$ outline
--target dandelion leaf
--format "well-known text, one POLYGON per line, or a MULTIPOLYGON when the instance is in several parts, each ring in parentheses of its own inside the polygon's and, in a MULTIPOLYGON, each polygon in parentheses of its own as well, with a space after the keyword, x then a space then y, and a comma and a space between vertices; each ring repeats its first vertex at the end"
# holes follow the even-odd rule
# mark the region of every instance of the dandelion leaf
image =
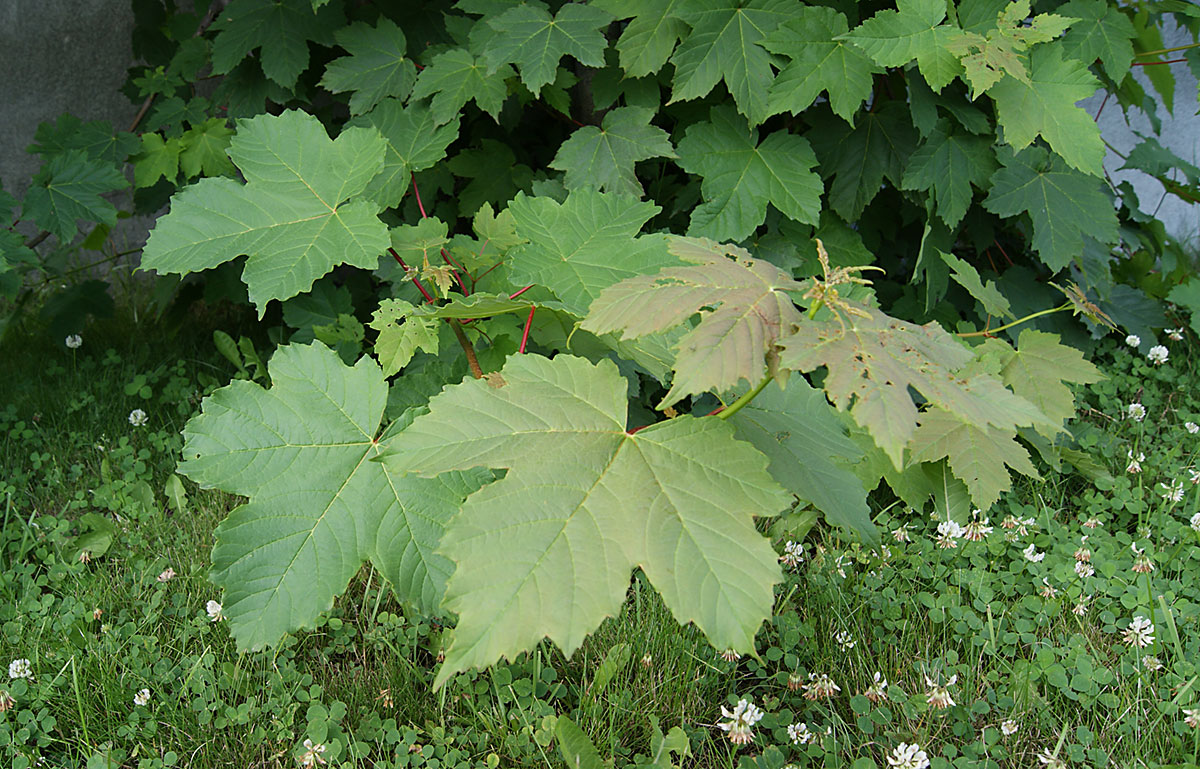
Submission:
POLYGON ((1046 418, 1032 404, 1008 391, 998 379, 983 373, 959 374, 960 370, 975 360, 973 353, 934 322, 921 326, 887 316, 875 308, 864 305, 856 307, 861 316, 845 312, 840 319, 803 323, 794 335, 781 341, 780 367, 807 372, 823 366, 829 371, 823 386, 828 396, 839 409, 847 409, 856 422, 868 431, 898 469, 903 467, 903 453, 917 427, 918 410, 907 389, 913 388, 927 401, 960 417, 966 424, 1008 430, 1046 418))
POLYGON ((392 472, 428 475, 480 467, 507 470, 505 477, 470 495, 444 537, 441 552, 457 565, 447 585, 445 606, 458 614, 458 623, 434 685, 441 686, 456 673, 532 650, 546 636, 571 655, 605 617, 617 614, 625 598, 632 568, 640 567, 680 623, 695 622, 715 647, 750 651, 756 630, 770 614, 780 572, 769 542, 756 531, 753 517, 774 515, 787 507, 791 498, 767 473, 767 459, 748 444, 735 439, 732 427, 719 419, 682 416, 627 434, 627 384, 612 361, 592 362, 563 353, 552 360, 536 355, 511 356, 501 371, 501 385, 473 379, 446 388, 392 443, 382 463, 392 472))
POLYGON ((701 322, 678 340, 672 387, 658 407, 670 406, 689 394, 733 388, 743 379, 754 386, 766 375, 776 340, 802 319, 788 292, 804 291, 805 285, 769 262, 752 259, 745 250, 702 239, 671 237, 669 250, 688 265, 664 269, 656 274, 631 278, 605 289, 593 304, 581 328, 599 334, 619 331, 623 340, 667 330, 683 323, 699 311, 701 322))
POLYGON ((1040 477, 1034 467, 1026 450, 1017 443, 1012 436, 997 428, 965 421, 957 415, 938 408, 932 408, 921 413, 918 426, 912 437, 912 462, 933 462, 945 458, 955 476, 964 482, 976 507, 986 510, 1012 485, 1007 466, 1035 479, 1040 477))
POLYGON ((160 272, 185 274, 211 268, 245 254, 248 258, 242 275, 250 297, 262 316, 270 299, 282 300, 307 291, 315 281, 341 263, 372 269, 388 245, 387 227, 376 217, 377 207, 359 197, 382 166, 385 146, 376 130, 351 127, 331 141, 317 119, 296 110, 276 116, 264 115, 241 121, 228 152, 248 183, 226 178, 205 178, 184 189, 173 198, 170 212, 159 219, 143 252, 142 267, 160 272))
POLYGON ((240 379, 206 397, 201 412, 185 426, 182 473, 200 485, 250 497, 217 528, 211 579, 224 589, 224 610, 240 649, 257 649, 276 642, 287 632, 311 626, 368 558, 392 584, 398 597, 428 613, 437 610, 452 563, 435 552, 447 521, 482 478, 477 474, 454 474, 433 478, 406 477, 370 460, 384 448, 376 440, 387 397, 387 385, 377 364, 365 356, 350 368, 332 351, 319 344, 281 346, 270 362, 271 389, 240 379))
POLYGON ((812 504, 823 512, 829 522, 857 535, 867 544, 879 544, 879 534, 871 520, 866 489, 850 467, 863 458, 863 451, 849 438, 845 427, 820 391, 811 387, 800 374, 792 374, 784 390, 770 385, 730 419, 738 437, 751 443, 769 458, 771 474, 796 496, 812 504))

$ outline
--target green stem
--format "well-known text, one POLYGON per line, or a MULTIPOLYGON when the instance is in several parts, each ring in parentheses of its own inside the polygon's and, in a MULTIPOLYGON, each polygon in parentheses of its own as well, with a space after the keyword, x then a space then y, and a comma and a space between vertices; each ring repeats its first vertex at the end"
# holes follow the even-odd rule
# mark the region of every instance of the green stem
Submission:
POLYGON ((746 393, 720 412, 715 415, 722 420, 728 419, 756 397, 767 384, 771 381, 772 377, 768 375, 754 388, 746 393))
POLYGON ((1176 47, 1162 49, 1144 52, 1139 52, 1134 54, 1135 58, 1139 57, 1159 55, 1169 53, 1200 47, 1200 43, 1193 43, 1176 47))
POLYGON ((1069 309, 1072 304, 1066 303, 1060 306, 1036 312, 1016 320, 1008 324, 995 328, 991 328, 981 331, 955 334, 961 338, 967 338, 984 336, 988 336, 1008 329, 1030 321, 1038 317, 1069 309))

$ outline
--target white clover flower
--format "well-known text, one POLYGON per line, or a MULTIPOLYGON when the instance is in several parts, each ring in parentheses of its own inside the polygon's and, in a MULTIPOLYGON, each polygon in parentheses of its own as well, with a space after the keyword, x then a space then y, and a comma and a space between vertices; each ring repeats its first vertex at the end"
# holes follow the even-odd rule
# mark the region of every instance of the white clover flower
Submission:
POLYGON ((804 561, 804 545, 790 540, 785 544, 784 553, 779 557, 779 561, 790 568, 794 568, 804 561))
POLYGON ((128 420, 131 425, 135 427, 139 427, 145 425, 147 421, 147 415, 142 409, 135 409, 128 415, 128 420))
POLYGON ((1144 669, 1151 672, 1155 672, 1160 670, 1163 668, 1163 664, 1157 656, 1151 655, 1145 655, 1142 659, 1142 665, 1144 669))
POLYGON ((804 698, 811 700, 815 700, 823 698, 830 698, 837 692, 841 691, 839 686, 826 674, 822 674, 810 673, 808 677, 810 683, 804 684, 804 698))
POLYGON ((1038 754, 1038 760, 1049 769, 1066 769, 1067 765, 1065 761, 1054 754, 1048 749, 1047 749, 1038 754))
POLYGON ((1032 542, 1027 548, 1023 550, 1023 556, 1027 561, 1035 563, 1041 562, 1045 556, 1045 552, 1037 552, 1035 546, 1032 542))
POLYGON ((1185 716, 1185 724, 1194 729, 1200 729, 1200 708, 1194 708, 1190 709, 1183 709, 1183 713, 1185 716))
POLYGON ((980 541, 994 530, 989 524, 989 520, 986 516, 980 521, 978 516, 981 511, 977 509, 974 510, 972 519, 963 529, 962 538, 971 541, 980 541))
POLYGON ((1019 723, 1013 719, 1006 719, 1001 724, 1000 729, 1003 736, 1008 737, 1014 735, 1019 729, 1019 723))
POLYGON ((950 707, 956 704, 949 693, 949 687, 955 685, 957 680, 957 674, 950 677, 944 685, 940 685, 926 674, 925 679, 926 684, 929 689, 927 693, 927 702, 933 709, 941 709, 950 707))
POLYGON ((1089 603, 1093 595, 1089 595, 1085 597, 1081 597, 1072 609, 1072 613, 1078 616, 1082 616, 1086 615, 1089 609, 1089 603))
POLYGON ((891 531, 891 534, 896 542, 910 542, 911 538, 907 530, 907 526, 902 526, 891 531))
POLYGON ((816 741, 816 734, 810 730, 805 722, 792 724, 787 727, 787 735, 794 745, 805 745, 816 741))
POLYGON ((853 648, 857 644, 852 635, 852 634, 847 631, 839 631, 835 636, 835 641, 839 646, 842 651, 847 651, 853 648))
POLYGON ((739 661, 742 655, 731 647, 719 653, 719 657, 727 662, 734 662, 739 661))
POLYGON ((926 753, 916 744, 900 743, 888 756, 888 766, 892 769, 928 769, 930 762, 926 753))
POLYGON ((158 582, 163 583, 168 582, 176 576, 176 572, 170 567, 168 567, 159 574, 156 578, 158 582))
POLYGON ((1166 362, 1169 356, 1169 351, 1165 346, 1159 345, 1152 346, 1146 355, 1151 364, 1160 365, 1166 362))
POLYGON ((30 660, 25 658, 19 658, 11 661, 8 667, 8 672, 10 679, 31 679, 33 676, 32 666, 30 660))
POLYGON ((1086 578, 1094 576, 1095 572, 1095 568, 1090 563, 1083 561, 1077 561, 1075 564, 1074 569, 1077 575, 1081 578, 1086 578))
POLYGON ((16 707, 16 703, 10 692, 4 689, 0 689, 0 713, 9 711, 16 707))
POLYGON ((865 692, 867 699, 874 703, 879 703, 886 697, 887 681, 880 672, 875 671, 872 683, 865 692))
POLYGON ((722 705, 721 710, 722 716, 731 720, 717 724, 719 728, 727 732, 731 742, 737 745, 749 744, 753 739, 752 727, 764 716, 764 712, 745 699, 740 699, 732 712, 722 705))
POLYGON ((136 693, 133 698, 133 702, 135 706, 145 706, 149 703, 150 697, 150 690, 147 688, 143 688, 136 693))
POLYGON ((1200 426, 1193 422, 1187 421, 1184 426, 1188 433, 1193 434, 1200 432, 1200 426))
POLYGON ((318 763, 323 765, 328 762, 320 756, 327 751, 327 746, 323 744, 314 744, 311 739, 305 739, 303 746, 306 752, 300 757, 299 762, 302 767, 315 767, 318 763))
POLYGON ((67 335, 64 341, 65 346, 70 349, 78 349, 82 344, 82 337, 77 334, 67 335))
POLYGON ((1200 534, 1200 511, 1191 517, 1189 524, 1192 529, 1200 534))
POLYGON ((956 539, 962 538, 965 532, 963 526, 952 520, 947 520, 938 524, 937 529, 938 536, 936 542, 939 548, 946 549, 952 549, 957 548, 956 539))
POLYGON ((1094 517, 1089 517, 1082 525, 1082 526, 1090 529, 1094 529, 1101 526, 1102 522, 1098 518, 1094 517))
POLYGON ((1125 472, 1133 474, 1140 473, 1142 468, 1140 463, 1146 459, 1144 453, 1139 452, 1135 458, 1132 450, 1127 450, 1127 456, 1130 460, 1125 472))
POLYGON ((1143 404, 1135 402, 1128 405, 1127 408, 1127 416, 1137 422, 1142 422, 1146 416, 1147 412, 1143 404))
POLYGON ((1193 485, 1200 484, 1200 472, 1193 468, 1186 468, 1189 475, 1189 479, 1193 485))
POLYGON ((1162 483, 1157 484, 1163 491, 1160 496, 1166 501, 1177 503, 1181 501, 1184 495, 1184 485, 1182 481, 1174 480, 1170 484, 1162 483))
POLYGON ((1141 340, 1139 336, 1131 334, 1125 338, 1125 342, 1128 346, 1133 347, 1139 347, 1141 343, 1141 340))
POLYGON ((1039 593, 1043 598, 1050 599, 1055 598, 1058 592, 1056 588, 1049 583, 1048 578, 1044 577, 1042 579, 1043 586, 1039 589, 1039 593))
POLYGON ((218 602, 214 600, 209 600, 206 604, 206 612, 212 622, 218 622, 224 618, 222 605, 218 602))
POLYGON ((1124 642, 1132 646, 1140 648, 1144 648, 1152 644, 1155 640, 1154 636, 1155 628, 1151 621, 1142 616, 1137 615, 1130 623, 1124 633, 1124 642))
POLYGON ((1181 341, 1183 338, 1183 328, 1169 328, 1164 330, 1170 339, 1174 341, 1181 341))

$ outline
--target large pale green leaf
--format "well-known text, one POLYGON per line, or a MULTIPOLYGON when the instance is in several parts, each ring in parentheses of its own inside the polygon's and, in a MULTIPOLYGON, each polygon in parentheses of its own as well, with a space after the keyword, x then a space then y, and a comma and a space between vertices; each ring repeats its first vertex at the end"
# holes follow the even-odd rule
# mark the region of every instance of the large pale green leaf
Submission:
POLYGON ((874 74, 880 71, 871 59, 850 42, 837 38, 848 31, 846 16, 831 8, 812 6, 797 9, 789 20, 760 43, 769 51, 790 57, 791 62, 781 70, 771 85, 769 95, 769 113, 783 112, 800 113, 810 106, 822 91, 827 91, 833 112, 852 124, 854 114, 871 93, 874 74))
POLYGON ((633 18, 628 22, 616 44, 619 55, 620 66, 628 78, 642 77, 658 72, 673 52, 678 41, 688 33, 688 25, 677 16, 678 9, 686 4, 686 0, 598 0, 592 4, 610 12, 618 19, 633 18))
POLYGON ((311 626, 368 558, 390 582, 399 598, 428 612, 437 610, 452 563, 435 552, 446 524, 467 494, 479 487, 480 475, 454 474, 429 479, 399 474, 370 459, 382 451, 377 438, 388 389, 379 367, 368 357, 349 368, 331 350, 319 344, 280 347, 268 365, 273 384, 269 390, 246 380, 235 381, 204 399, 201 413, 186 424, 180 472, 199 484, 250 497, 217 528, 212 579, 224 589, 223 609, 240 649, 257 649, 276 642, 284 633, 311 626))
POLYGON ((170 213, 159 219, 142 255, 142 267, 160 272, 185 274, 211 268, 242 255, 248 255, 243 277, 252 301, 262 314, 269 299, 286 299, 309 289, 315 280, 342 263, 372 269, 388 244, 387 227, 377 219, 375 205, 358 198, 382 166, 385 145, 375 130, 348 128, 333 142, 317 119, 295 110, 276 116, 264 115, 239 122, 238 132, 230 144, 229 154, 248 182, 244 185, 227 178, 205 178, 174 196, 170 213))
POLYGON ((315 10, 307 0, 232 0, 210 29, 218 33, 213 41, 212 60, 214 74, 227 74, 255 49, 260 49, 259 61, 265 76, 284 88, 291 89, 309 62, 308 41, 330 46, 334 41, 333 31, 343 26, 344 17, 341 9, 330 6, 315 10))
POLYGON ((886 67, 903 67, 915 59, 922 75, 933 90, 939 92, 963 71, 958 59, 949 49, 951 43, 964 34, 956 27, 943 23, 946 18, 946 0, 898 0, 897 9, 880 11, 845 36, 864 50, 880 65, 886 67))
POLYGON ((933 408, 921 413, 918 426, 912 437, 912 460, 918 462, 934 462, 946 457, 953 474, 965 483, 976 506, 986 510, 1012 485, 1007 466, 1033 478, 1040 478, 1026 451, 1010 435, 994 427, 968 422, 956 415, 939 408, 933 408))
POLYGON ((77 220, 96 221, 111 227, 117 223, 117 209, 100 195, 127 187, 128 183, 115 164, 101 158, 91 158, 82 149, 71 149, 52 155, 33 180, 25 195, 22 210, 22 218, 31 219, 40 227, 52 233, 62 242, 70 242, 77 233, 77 220))
POLYGON ((585 66, 604 67, 603 51, 608 46, 602 30, 612 22, 613 17, 601 8, 568 2, 553 17, 540 5, 520 4, 498 15, 487 18, 486 23, 498 33, 491 37, 483 54, 491 73, 497 72, 504 64, 515 64, 523 82, 536 96, 542 87, 554 81, 558 62, 564 56, 571 56, 585 66))
POLYGON ((507 470, 506 476, 469 497, 444 538, 441 551, 457 565, 447 585, 445 605, 460 617, 434 685, 442 685, 456 673, 532 649, 546 636, 571 655, 606 616, 616 615, 624 601, 632 568, 640 567, 680 623, 695 622, 715 647, 750 651, 757 628, 770 614, 779 571, 771 545, 755 530, 753 516, 775 515, 789 504, 790 496, 767 474, 767 458, 734 437, 732 428, 720 419, 680 417, 631 433, 626 432, 627 385, 614 364, 561 355, 551 360, 536 355, 514 355, 492 381, 470 380, 446 388, 393 442, 383 463, 394 472, 436 473, 481 467, 507 470))
POLYGON ((710 114, 710 122, 691 124, 678 147, 679 163, 685 170, 703 177, 701 189, 704 202, 693 210, 688 235, 722 241, 740 241, 750 236, 765 219, 768 202, 793 221, 816 225, 820 215, 820 198, 823 188, 819 177, 812 170, 817 161, 808 141, 785 130, 775 131, 759 144, 757 131, 747 127, 746 122, 731 107, 714 107, 710 114))
POLYGON ((398 204, 409 187, 413 173, 430 168, 445 157, 447 147, 458 137, 459 119, 455 117, 444 124, 435 119, 429 107, 423 104, 411 104, 405 108, 398 99, 386 98, 369 112, 350 121, 347 126, 369 126, 378 129, 386 144, 383 166, 367 187, 365 195, 382 207, 392 207, 398 204))
POLYGON ((738 437, 750 442, 769 458, 771 475, 800 499, 810 502, 824 513, 828 521, 858 535, 867 544, 879 544, 879 533, 872 522, 863 484, 849 467, 863 458, 863 452, 847 435, 845 426, 835 414, 821 391, 813 388, 799 374, 793 374, 783 389, 770 385, 731 418, 738 437))
POLYGON ((739 111, 753 125, 759 125, 768 115, 768 92, 772 78, 769 53, 757 44, 801 7, 795 0, 697 0, 680 5, 677 15, 693 29, 670 58, 675 67, 671 102, 706 96, 720 81, 724 81, 739 111))
POLYGON ((364 114, 385 97, 407 98, 416 79, 415 63, 406 58, 406 41, 402 29, 389 19, 382 17, 374 27, 361 22, 339 29, 335 34, 338 44, 348 52, 348 56, 336 59, 327 65, 321 84, 331 92, 338 93, 353 91, 349 104, 351 114, 364 114))
POLYGON ((1103 175, 1102 163, 1105 153, 1098 126, 1092 117, 1076 103, 1094 94, 1101 85, 1084 64, 1072 59, 1064 59, 1059 47, 1046 45, 1035 49, 1030 56, 1030 78, 1028 83, 1007 75, 987 92, 995 100, 998 122, 1002 128, 1005 141, 1018 151, 1028 146, 1040 135, 1072 168, 1097 176, 1103 175))
POLYGON ((929 401, 961 417, 965 422, 980 427, 989 425, 1005 430, 1046 420, 1034 405, 1008 391, 999 380, 985 374, 960 375, 958 371, 975 359, 971 351, 935 323, 919 326, 887 316, 876 309, 864 305, 857 308, 862 315, 843 313, 843 319, 803 323, 796 334, 781 341, 780 366, 807 372, 823 366, 829 370, 823 388, 838 409, 848 410, 858 424, 868 431, 898 469, 903 466, 903 453, 917 427, 918 411, 908 391, 910 387, 929 401))
POLYGON ((1102 180, 1067 167, 1063 161, 1040 147, 1031 147, 1010 158, 1002 156, 1003 167, 992 176, 992 189, 982 204, 991 212, 1008 218, 1028 211, 1033 224, 1033 245, 1043 262, 1055 272, 1062 270, 1083 252, 1085 235, 1105 244, 1116 242, 1118 237, 1116 213, 1102 180))
POLYGON ((649 123, 655 112, 644 107, 619 107, 606 113, 600 127, 584 126, 575 131, 560 147, 549 167, 565 171, 564 184, 568 190, 590 185, 605 191, 641 197, 644 192, 634 172, 635 162, 656 157, 676 157, 667 132, 649 123))
POLYGON ((664 235, 637 236, 641 226, 659 211, 658 206, 626 196, 584 189, 571 192, 562 204, 549 198, 518 195, 509 206, 519 236, 529 242, 514 247, 509 254, 511 280, 518 285, 539 284, 554 292, 570 312, 582 317, 601 290, 628 277, 655 272, 662 267, 678 264, 679 260, 668 252, 664 235))
POLYGON ((950 228, 958 225, 971 203, 973 195, 972 185, 983 189, 998 166, 991 139, 953 130, 948 120, 941 119, 922 145, 910 158, 902 180, 902 188, 912 190, 928 190, 940 216, 950 228))
POLYGON ((640 337, 681 325, 699 311, 702 320, 678 341, 673 385, 658 407, 670 406, 690 394, 733 388, 743 379, 753 387, 770 371, 775 373, 774 343, 789 332, 803 317, 794 304, 791 293, 802 292, 808 285, 793 280, 790 274, 766 261, 752 259, 748 252, 735 246, 724 246, 708 240, 672 237, 669 249, 689 266, 668 267, 655 274, 632 277, 605 289, 593 303, 582 327, 599 335, 620 330, 623 339, 640 337))
POLYGON ((1103 381, 1104 375, 1075 348, 1061 344, 1058 335, 1025 328, 1018 338, 1016 351, 999 339, 987 340, 988 353, 996 355, 1001 365, 1001 377, 1005 384, 1017 394, 1037 406, 1048 418, 1049 424, 1034 424, 1035 429, 1051 440, 1061 429, 1062 422, 1075 416, 1075 404, 1073 392, 1065 383, 1088 384, 1103 381))
POLYGON ((516 72, 509 65, 502 65, 489 74, 488 70, 481 60, 462 48, 444 52, 434 57, 429 65, 422 70, 411 95, 414 100, 432 96, 430 107, 435 122, 439 124, 447 123, 456 117, 467 102, 473 100, 479 108, 497 119, 507 93, 506 79, 515 76, 516 72))

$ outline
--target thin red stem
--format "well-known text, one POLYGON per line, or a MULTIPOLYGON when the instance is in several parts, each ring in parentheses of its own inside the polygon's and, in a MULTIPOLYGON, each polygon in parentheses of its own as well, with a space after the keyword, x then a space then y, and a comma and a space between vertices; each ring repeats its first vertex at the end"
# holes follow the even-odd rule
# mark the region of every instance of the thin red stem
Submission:
POLYGON ((706 416, 712 416, 717 414, 721 412, 726 408, 725 405, 721 405, 709 412, 706 416))
MULTIPOLYGON (((425 298, 428 303, 432 304, 435 300, 422 285, 417 277, 413 276, 411 280, 425 298)), ((407 265, 394 249, 389 247, 388 250, 395 259, 405 271, 407 275, 409 269, 407 265)))
POLYGON ((526 349, 527 342, 535 312, 537 306, 531 306, 524 329, 518 353, 524 354, 526 349))
POLYGON ((997 240, 994 240, 994 244, 998 249, 1010 266, 1014 266, 1014 263, 1003 248, 998 242, 997 240))
MULTIPOLYGON (((457 281, 464 296, 469 296, 470 292, 457 269, 451 269, 457 281)), ((441 255, 444 261, 453 268, 455 264, 444 249, 441 249, 441 255)))
POLYGON ((421 215, 422 219, 427 218, 427 214, 422 201, 414 174, 412 176, 412 184, 415 196, 421 215))
POLYGON ((534 284, 530 284, 514 293, 510 295, 509 299, 514 299, 531 288, 532 288, 534 284))

